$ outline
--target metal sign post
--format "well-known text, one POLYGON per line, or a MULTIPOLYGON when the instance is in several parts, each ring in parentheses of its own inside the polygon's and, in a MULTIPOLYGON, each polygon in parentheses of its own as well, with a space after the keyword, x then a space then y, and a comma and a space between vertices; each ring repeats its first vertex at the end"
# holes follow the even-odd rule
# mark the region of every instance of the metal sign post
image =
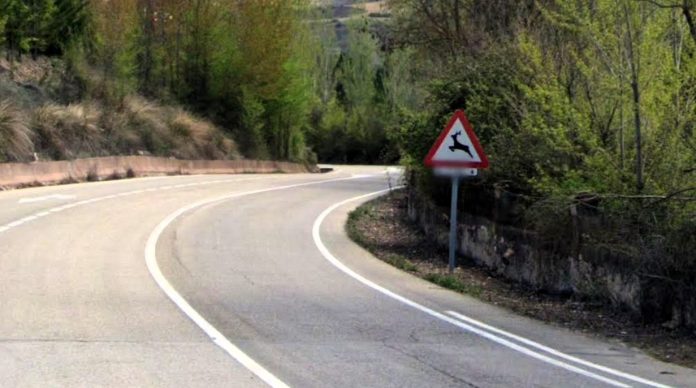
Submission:
POLYGON ((449 274, 453 273, 456 265, 457 229, 458 198, 460 176, 452 176, 451 184, 452 186, 451 198, 450 221, 449 246, 449 274))
POLYGON ((457 110, 454 114, 431 148, 424 161, 426 166, 435 168, 435 175, 450 177, 452 190, 451 195, 449 249, 449 273, 453 273, 456 265, 458 198, 460 182, 463 178, 476 177, 479 169, 488 168, 488 160, 466 116, 463 111, 457 110))
POLYGON ((468 179, 475 178, 478 173, 478 169, 464 169, 442 168, 436 168, 434 171, 436 175, 440 176, 451 177, 451 194, 450 217, 449 246, 449 259, 448 263, 449 273, 453 273, 457 263, 456 257, 457 243, 457 232, 458 202, 459 190, 461 181, 468 179))

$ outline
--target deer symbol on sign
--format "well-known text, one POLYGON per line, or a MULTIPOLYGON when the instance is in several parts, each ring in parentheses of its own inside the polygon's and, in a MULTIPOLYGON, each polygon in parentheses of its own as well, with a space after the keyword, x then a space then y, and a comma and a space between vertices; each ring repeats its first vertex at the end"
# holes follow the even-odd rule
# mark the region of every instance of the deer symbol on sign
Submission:
POLYGON ((469 146, 465 145, 458 141, 458 138, 460 134, 461 136, 461 131, 459 131, 450 136, 453 140, 454 141, 454 145, 449 147, 450 152, 455 152, 455 150, 459 150, 463 151, 468 154, 472 159, 474 157, 470 151, 469 146))

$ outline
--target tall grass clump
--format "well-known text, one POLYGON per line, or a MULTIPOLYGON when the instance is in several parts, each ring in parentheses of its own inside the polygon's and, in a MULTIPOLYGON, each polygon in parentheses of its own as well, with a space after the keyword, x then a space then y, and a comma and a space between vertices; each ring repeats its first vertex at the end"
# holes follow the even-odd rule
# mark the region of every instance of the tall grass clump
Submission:
POLYGON ((2 100, 0 103, 0 162, 23 161, 30 160, 34 147, 32 139, 32 133, 25 123, 25 120, 21 112, 12 105, 9 100, 2 100))
POLYGON ((33 124, 39 139, 39 149, 53 159, 69 159, 79 157, 100 155, 105 143, 104 130, 100 125, 102 111, 97 105, 89 104, 72 104, 68 105, 46 104, 35 111, 33 124))
POLYGON ((238 159, 239 153, 235 143, 213 124, 197 117, 180 108, 164 106, 136 95, 130 95, 123 98, 118 106, 110 106, 93 103, 78 103, 66 105, 48 104, 35 110, 32 124, 37 134, 37 146, 43 157, 59 160, 90 156, 146 154, 184 159, 238 159))
POLYGON ((179 154, 174 156, 186 159, 194 157, 202 157, 206 159, 238 159, 240 156, 235 143, 230 139, 222 135, 220 129, 210 122, 196 117, 182 109, 176 109, 171 113, 169 125, 179 154))

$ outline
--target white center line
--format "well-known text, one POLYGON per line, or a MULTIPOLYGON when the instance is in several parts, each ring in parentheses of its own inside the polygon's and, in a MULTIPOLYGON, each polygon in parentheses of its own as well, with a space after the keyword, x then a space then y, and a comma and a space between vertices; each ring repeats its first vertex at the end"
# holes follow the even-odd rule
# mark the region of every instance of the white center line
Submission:
POLYGON ((37 197, 21 198, 17 203, 22 204, 38 202, 54 200, 62 200, 73 199, 77 196, 73 195, 69 195, 53 194, 54 195, 49 195, 37 197))
MULTIPOLYGON (((186 185, 170 186, 166 186, 137 190, 102 196, 70 203, 45 210, 8 223, 4 225, 0 225, 0 233, 6 232, 10 229, 14 228, 52 213, 57 213, 72 208, 102 201, 111 199, 149 192, 153 192, 169 190, 177 188, 191 187, 191 183, 186 185)), ((29 203, 55 199, 67 199, 76 198, 76 195, 64 195, 56 194, 46 196, 20 199, 18 203, 29 203)), ((206 181, 192 183, 196 186, 208 185, 220 183, 244 182, 257 180, 266 178, 266 176, 261 177, 240 179, 233 179, 206 181)))

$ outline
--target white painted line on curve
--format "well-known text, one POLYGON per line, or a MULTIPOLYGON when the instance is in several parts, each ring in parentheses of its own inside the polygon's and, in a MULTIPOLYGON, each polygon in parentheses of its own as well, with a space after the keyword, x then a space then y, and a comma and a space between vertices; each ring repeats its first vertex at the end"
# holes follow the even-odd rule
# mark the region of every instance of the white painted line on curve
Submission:
MULTIPOLYGON (((351 202, 385 193, 392 189, 388 189, 350 198, 335 204, 326 209, 318 216, 313 225, 312 234, 315 244, 325 259, 341 271, 363 284, 389 297, 438 319, 447 322, 465 330, 538 360, 605 383, 617 387, 630 387, 624 383, 578 367, 537 352, 510 341, 477 327, 465 323, 420 304, 375 283, 350 269, 333 255, 324 244, 319 233, 321 225, 326 217, 337 208, 351 202)), ((645 381, 656 387, 667 387, 664 385, 606 367, 602 367, 604 372, 611 370, 612 374, 626 378, 631 375, 633 381, 645 381)))
POLYGON ((22 198, 17 202, 20 204, 39 202, 53 200, 64 200, 76 198, 76 195, 70 195, 55 194, 51 195, 47 195, 38 197, 34 197, 22 198))
POLYGON ((24 222, 23 218, 9 223, 6 225, 7 227, 12 228, 22 225, 24 222))
POLYGON ((18 220, 21 221, 22 223, 26 223, 37 219, 40 218, 35 215, 30 215, 18 220))
POLYGON ((538 349, 555 356, 561 358, 610 374, 643 384, 659 388, 669 388, 669 386, 651 381, 643 378, 619 371, 564 353, 552 348, 539 343, 492 326, 454 311, 446 311, 446 313, 458 319, 494 333, 510 338, 524 344, 538 349))
MULTIPOLYGON (((110 199, 138 194, 150 191, 155 191, 162 190, 167 186, 162 187, 140 190, 126 192, 102 196, 70 203, 43 211, 11 222, 0 228, 0 234, 12 228, 48 215, 53 213, 57 213, 67 209, 110 199)), ((48 196, 31 198, 20 200, 20 204, 24 200, 24 203, 35 202, 39 200, 54 199, 63 199, 76 198, 76 195, 50 195, 48 196)), ((232 179, 207 181, 196 183, 196 185, 205 184, 235 182, 244 182, 258 180, 268 177, 263 175, 262 177, 239 179, 232 179)), ((172 188, 180 186, 169 186, 172 188)))
POLYGON ((145 259, 148 270, 155 281, 168 297, 181 311, 207 334, 212 341, 226 352, 234 359, 270 386, 276 388, 286 388, 289 386, 264 368, 230 341, 218 330, 190 305, 186 300, 171 284, 162 273, 157 262, 157 253, 156 249, 158 241, 164 231, 171 223, 184 214, 197 208, 214 203, 241 197, 275 191, 339 181, 357 179, 355 177, 314 181, 236 193, 199 201, 179 209, 162 220, 152 232, 147 241, 145 249, 145 259))

